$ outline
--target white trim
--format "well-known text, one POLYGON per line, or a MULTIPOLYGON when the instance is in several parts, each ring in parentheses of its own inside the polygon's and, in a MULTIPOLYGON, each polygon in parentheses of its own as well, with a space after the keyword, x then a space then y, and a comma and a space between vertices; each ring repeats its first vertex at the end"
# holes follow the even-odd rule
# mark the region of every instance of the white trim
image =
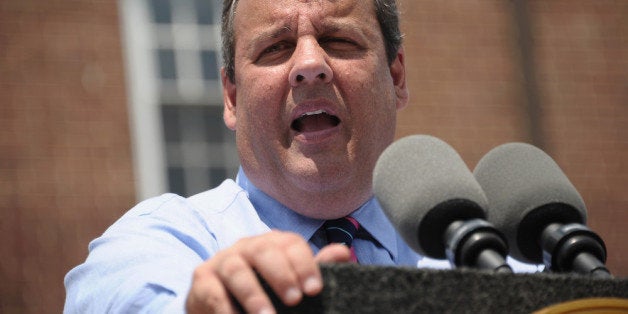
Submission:
POLYGON ((143 0, 118 0, 124 51, 126 67, 127 90, 129 102, 129 110, 131 138, 135 176, 136 197, 138 201, 164 193, 167 188, 166 168, 165 163, 164 137, 161 122, 157 76, 153 49, 155 41, 151 27, 148 4, 143 0))

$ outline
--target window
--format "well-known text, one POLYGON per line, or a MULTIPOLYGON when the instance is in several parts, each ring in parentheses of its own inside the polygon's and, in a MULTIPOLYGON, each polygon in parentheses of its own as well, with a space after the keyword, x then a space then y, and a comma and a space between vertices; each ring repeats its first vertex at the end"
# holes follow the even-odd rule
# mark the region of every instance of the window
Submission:
POLYGON ((143 199, 169 191, 188 196, 218 185, 227 177, 234 178, 239 165, 233 132, 225 127, 222 118, 222 96, 219 72, 221 59, 220 42, 220 18, 221 2, 213 0, 120 0, 120 5, 126 54, 131 117, 138 198, 143 199))

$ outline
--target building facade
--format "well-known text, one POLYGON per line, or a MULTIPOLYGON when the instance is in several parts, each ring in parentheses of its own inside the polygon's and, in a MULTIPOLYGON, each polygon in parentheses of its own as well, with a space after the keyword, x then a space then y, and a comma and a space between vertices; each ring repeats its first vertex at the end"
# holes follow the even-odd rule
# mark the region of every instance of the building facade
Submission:
MULTIPOLYGON (((19 1, 8 0, 0 4, 0 234, 5 244, 1 246, 0 311, 4 313, 61 312, 64 300, 63 275, 87 256, 87 244, 138 201, 170 190, 187 196, 220 183, 221 178, 233 176, 238 164, 232 133, 223 126, 221 117, 219 29, 219 0, 19 1)), ((616 276, 628 276, 628 253, 623 251, 628 234, 628 162, 628 2, 611 0, 508 1, 504 0, 401 0, 408 84, 411 95, 410 105, 399 114, 397 137, 413 134, 432 134, 450 143, 472 168, 487 151, 502 143, 517 141, 533 143, 551 154, 577 188, 588 206, 588 225, 605 240, 609 254, 607 265, 616 276)))

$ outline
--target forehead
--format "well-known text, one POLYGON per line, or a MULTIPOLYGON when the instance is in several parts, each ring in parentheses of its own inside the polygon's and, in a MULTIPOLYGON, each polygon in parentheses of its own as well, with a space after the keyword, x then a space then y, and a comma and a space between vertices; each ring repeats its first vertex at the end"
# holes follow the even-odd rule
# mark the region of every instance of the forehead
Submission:
POLYGON ((336 23, 351 24, 355 27, 360 25, 366 28, 378 28, 373 1, 369 0, 240 0, 237 5, 234 20, 236 34, 243 32, 251 32, 251 30, 278 26, 293 29, 298 26, 300 22, 307 21, 316 27, 325 27, 336 23))

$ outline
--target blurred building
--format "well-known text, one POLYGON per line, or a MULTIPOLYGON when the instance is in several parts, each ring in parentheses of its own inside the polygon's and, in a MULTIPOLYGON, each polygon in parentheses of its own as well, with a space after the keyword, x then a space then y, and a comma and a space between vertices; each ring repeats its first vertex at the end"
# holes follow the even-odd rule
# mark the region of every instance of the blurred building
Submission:
MULTIPOLYGON (((0 3, 0 235, 4 240, 0 250, 0 313, 61 312, 64 300, 63 275, 86 257, 88 243, 139 200, 168 191, 188 196, 218 184, 225 176, 234 176, 238 163, 232 133, 224 127, 221 116, 219 28, 219 0, 183 0, 55 1, 7 0, 0 3)), ((628 237, 628 130, 628 2, 612 0, 557 0, 553 1, 493 0, 401 0, 407 71, 411 103, 399 116, 398 136, 420 133, 438 136, 456 148, 471 167, 490 149, 505 142, 526 141, 542 148, 557 161, 584 197, 589 213, 589 225, 605 239, 609 253, 608 266, 615 275, 628 277, 628 257, 623 243, 628 237)))

